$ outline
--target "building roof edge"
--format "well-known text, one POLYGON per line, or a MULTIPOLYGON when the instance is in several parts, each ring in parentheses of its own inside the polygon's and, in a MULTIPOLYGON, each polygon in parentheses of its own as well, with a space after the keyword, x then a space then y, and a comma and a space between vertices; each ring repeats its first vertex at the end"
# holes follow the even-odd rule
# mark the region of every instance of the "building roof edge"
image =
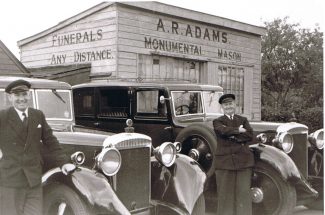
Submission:
POLYGON ((114 4, 117 4, 129 6, 166 14, 192 20, 200 20, 200 22, 203 22, 224 27, 254 34, 262 36, 266 34, 266 28, 245 23, 213 15, 176 6, 170 5, 163 3, 155 1, 136 1, 132 2, 103 2, 92 7, 65 20, 60 22, 56 25, 36 34, 21 40, 17 42, 18 47, 20 47, 35 40, 45 36, 49 34, 65 27, 75 22, 96 12, 114 4), (182 9, 182 12, 178 11, 182 9))

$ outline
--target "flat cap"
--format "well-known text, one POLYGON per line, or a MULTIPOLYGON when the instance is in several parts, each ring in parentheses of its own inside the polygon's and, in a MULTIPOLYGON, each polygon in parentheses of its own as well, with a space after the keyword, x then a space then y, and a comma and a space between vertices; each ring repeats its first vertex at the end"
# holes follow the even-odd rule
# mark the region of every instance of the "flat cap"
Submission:
POLYGON ((8 93, 15 93, 27 91, 29 90, 31 86, 30 82, 27 81, 22 79, 19 79, 14 81, 9 84, 8 85, 5 89, 5 92, 8 93))
POLYGON ((219 103, 221 104, 227 102, 229 102, 235 100, 235 95, 233 94, 226 94, 222 95, 219 99, 219 103))

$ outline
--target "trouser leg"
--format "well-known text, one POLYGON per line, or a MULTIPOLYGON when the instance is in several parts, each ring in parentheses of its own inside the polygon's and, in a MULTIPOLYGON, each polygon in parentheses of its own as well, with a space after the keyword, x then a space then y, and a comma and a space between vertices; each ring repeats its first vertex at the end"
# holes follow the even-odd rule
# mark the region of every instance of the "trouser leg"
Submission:
POLYGON ((0 214, 3 215, 23 215, 23 207, 24 203, 23 198, 24 200, 24 194, 22 190, 17 188, 5 187, 0 186, 0 214))
POLYGON ((247 169, 239 170, 237 171, 236 180, 236 208, 236 214, 239 215, 252 215, 252 201, 250 189, 251 183, 252 168, 248 168, 247 169))
POLYGON ((26 194, 24 208, 24 215, 42 215, 42 207, 43 199, 42 186, 40 185, 37 186, 32 188, 28 188, 26 194))
POLYGON ((236 171, 224 170, 216 170, 215 173, 216 173, 217 193, 217 215, 234 215, 235 205, 235 178, 236 171))
POLYGON ((32 188, 26 187, 28 188, 16 188, 4 187, 0 186, 0 215, 42 215, 42 189, 41 185, 32 188))

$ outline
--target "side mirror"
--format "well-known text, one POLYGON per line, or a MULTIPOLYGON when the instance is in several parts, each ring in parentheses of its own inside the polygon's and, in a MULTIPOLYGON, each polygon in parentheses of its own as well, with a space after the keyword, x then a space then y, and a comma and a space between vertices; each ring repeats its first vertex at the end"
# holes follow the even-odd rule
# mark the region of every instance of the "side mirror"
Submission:
POLYGON ((172 98, 165 98, 164 96, 160 96, 159 99, 160 103, 163 104, 165 103, 165 100, 169 100, 172 98))

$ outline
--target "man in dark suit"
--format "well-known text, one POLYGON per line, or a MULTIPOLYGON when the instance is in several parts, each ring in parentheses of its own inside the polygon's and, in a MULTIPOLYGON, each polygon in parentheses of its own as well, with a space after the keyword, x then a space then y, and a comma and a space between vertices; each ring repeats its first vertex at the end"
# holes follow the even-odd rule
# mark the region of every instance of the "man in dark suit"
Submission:
POLYGON ((224 111, 224 115, 214 120, 213 123, 214 129, 217 136, 217 141, 218 145, 216 151, 216 169, 217 195, 217 203, 218 201, 217 212, 218 215, 252 215, 252 205, 250 191, 252 168, 254 164, 254 157, 248 146, 248 144, 253 140, 253 131, 247 119, 239 115, 235 114, 235 95, 231 94, 225 94, 220 97, 219 101, 224 111))
POLYGON ((55 136, 53 136, 52 131, 46 121, 44 114, 39 110, 27 107, 31 97, 30 90, 31 84, 24 80, 17 80, 10 83, 5 90, 12 105, 12 107, 0 111, 0 215, 42 215, 42 189, 41 182, 43 162, 47 162, 47 158, 42 158, 42 149, 46 148, 51 154, 51 162, 56 166, 60 166, 63 173, 66 174, 76 167, 72 164, 68 163, 69 159, 63 152, 55 136))

